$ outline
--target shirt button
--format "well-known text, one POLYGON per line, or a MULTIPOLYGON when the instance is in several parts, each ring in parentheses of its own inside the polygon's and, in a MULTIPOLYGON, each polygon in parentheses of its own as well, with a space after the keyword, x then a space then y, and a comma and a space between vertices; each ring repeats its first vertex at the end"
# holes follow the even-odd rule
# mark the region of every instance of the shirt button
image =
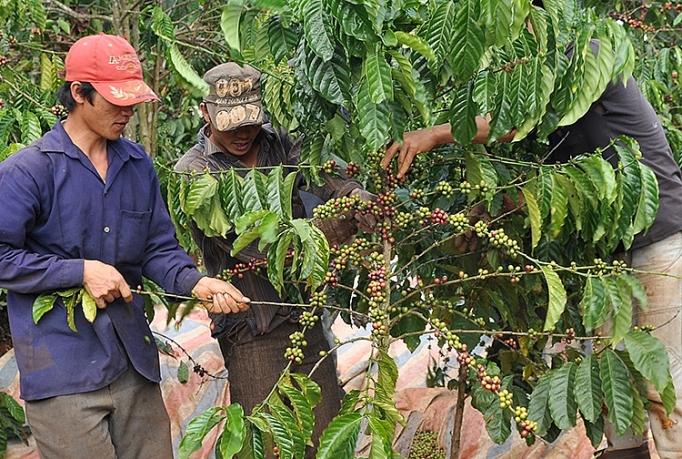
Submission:
POLYGON ((109 227, 104 227, 104 231, 105 233, 109 233, 110 229, 109 227))

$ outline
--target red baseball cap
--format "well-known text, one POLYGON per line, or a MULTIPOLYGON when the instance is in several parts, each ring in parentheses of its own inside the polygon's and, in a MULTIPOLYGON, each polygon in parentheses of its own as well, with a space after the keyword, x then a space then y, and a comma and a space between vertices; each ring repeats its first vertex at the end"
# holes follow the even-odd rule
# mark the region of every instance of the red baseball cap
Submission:
POLYGON ((66 75, 64 79, 68 82, 89 82, 104 99, 117 106, 129 106, 148 101, 160 100, 143 79, 141 64, 135 51, 129 43, 122 37, 101 33, 97 35, 84 37, 75 42, 68 52, 65 62, 66 75))

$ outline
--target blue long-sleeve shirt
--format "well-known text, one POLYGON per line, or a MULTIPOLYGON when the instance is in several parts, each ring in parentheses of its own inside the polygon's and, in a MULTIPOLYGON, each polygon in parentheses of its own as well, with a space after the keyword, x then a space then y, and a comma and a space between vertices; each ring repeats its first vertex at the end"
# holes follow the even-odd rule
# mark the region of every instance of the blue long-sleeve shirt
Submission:
POLYGON ((136 370, 151 381, 160 381, 158 351, 143 312, 143 298, 135 293, 132 304, 119 299, 98 310, 94 324, 86 320, 80 307, 76 308, 76 332, 69 330, 65 309, 61 300, 35 324, 32 317, 33 302, 39 295, 82 285, 84 259, 98 260, 114 266, 133 287, 141 284, 143 276, 153 280, 169 293, 189 294, 202 275, 175 238, 175 231, 160 193, 158 178, 151 159, 141 146, 123 138, 108 142, 109 165, 105 183, 82 151, 74 145, 61 124, 57 123, 54 128, 32 144, 0 163, 0 286, 8 290, 7 301, 13 344, 20 375, 21 397, 26 400, 37 400, 53 396, 91 391, 107 386, 126 370, 127 362, 122 346, 136 370))

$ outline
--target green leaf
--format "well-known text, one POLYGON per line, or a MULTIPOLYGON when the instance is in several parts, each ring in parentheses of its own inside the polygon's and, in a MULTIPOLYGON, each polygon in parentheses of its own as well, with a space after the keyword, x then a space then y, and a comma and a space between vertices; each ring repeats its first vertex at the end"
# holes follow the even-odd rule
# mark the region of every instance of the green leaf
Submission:
POLYGON ((644 404, 643 397, 638 392, 635 384, 631 381, 631 389, 633 396, 633 415, 630 428, 635 435, 645 433, 647 426, 646 424, 647 420, 647 413, 644 404))
POLYGON ((655 175, 651 169, 645 165, 640 163, 640 171, 642 180, 639 201, 633 224, 633 233, 637 234, 647 229, 652 225, 657 213, 659 202, 658 197, 659 193, 658 182, 655 175))
POLYGON ((633 331, 626 334, 624 340, 626 348, 635 367, 656 389, 659 393, 663 393, 670 379, 670 367, 668 354, 664 346, 661 341, 647 333, 639 331, 633 331))
POLYGON ((470 83, 461 85, 455 93, 448 115, 449 120, 457 120, 457 122, 451 122, 451 132, 456 142, 465 145, 470 143, 477 133, 477 129, 476 118, 478 114, 478 107, 473 98, 473 92, 474 86, 472 81, 470 83))
POLYGON ((228 217, 230 221, 234 222, 243 212, 241 184, 242 179, 233 168, 221 175, 219 189, 221 200, 221 205, 228 217))
POLYGON ((97 306, 95 301, 89 293, 84 289, 82 290, 81 297, 82 305, 84 314, 86 319, 91 323, 93 323, 96 317, 97 311, 97 306))
POLYGON ((297 373, 291 373, 290 375, 296 382, 305 396, 309 403, 311 407, 317 406, 321 401, 321 391, 319 385, 312 380, 308 376, 297 373))
POLYGON ((228 0, 226 6, 222 9, 220 26, 227 44, 231 51, 232 52, 236 53, 237 57, 241 55, 240 28, 241 13, 244 5, 244 0, 228 0))
POLYGON ((52 61, 48 55, 44 53, 40 54, 41 71, 40 84, 40 88, 44 91, 52 91, 53 89, 56 74, 56 70, 54 65, 52 61))
POLYGON ((395 31, 395 36, 397 40, 400 45, 406 46, 414 50, 419 53, 427 59, 434 59, 435 57, 433 50, 430 47, 428 43, 424 41, 416 35, 409 34, 401 31, 395 31))
POLYGON ((179 382, 183 384, 188 382, 189 378, 189 369, 187 365, 184 361, 180 361, 177 371, 177 377, 179 382))
MULTIPOLYGON (((306 448, 306 444, 309 438, 305 439, 302 430, 297 424, 295 418, 291 412, 286 406, 274 404, 271 403, 269 407, 272 415, 280 421, 281 425, 285 430, 287 439, 292 441, 292 449, 293 457, 304 457, 306 448)), ((286 447, 287 443, 282 443, 277 433, 275 433, 275 441, 280 445, 286 447)), ((279 425, 277 431, 273 425, 273 432, 279 432, 279 425)))
POLYGON ((230 458, 241 450, 244 444, 246 437, 246 427, 244 423, 244 410, 239 404, 233 403, 225 409, 225 425, 222 436, 220 440, 220 453, 225 458, 230 458))
POLYGON ((604 401, 608 410, 608 419, 615 427, 618 434, 623 435, 629 426, 633 415, 633 396, 629 379, 627 368, 614 351, 608 348, 603 351, 600 364, 600 375, 602 383, 602 389, 604 393, 604 401))
POLYGON ((454 78, 456 82, 461 82, 469 80, 479 68, 479 64, 484 53, 486 40, 484 32, 482 28, 478 23, 480 14, 480 4, 479 0, 465 0, 457 3, 457 8, 453 33, 450 45, 450 63, 453 68, 454 78))
POLYGON ((37 324, 44 314, 51 310, 54 306, 55 300, 56 302, 58 296, 55 292, 51 294, 42 294, 37 297, 33 304, 32 313, 34 323, 37 324))
POLYGON ((367 82, 365 80, 361 85, 357 94, 356 105, 358 111, 360 131, 365 138, 368 148, 375 150, 386 144, 391 137, 391 131, 389 110, 387 104, 376 104, 372 102, 367 82))
POLYGON ((597 277, 590 276, 587 279, 583 292, 583 296, 580 305, 583 312, 583 322, 587 331, 591 331, 603 324, 607 316, 606 299, 606 291, 601 279, 597 277))
POLYGON ((268 23, 268 31, 267 35, 269 47, 274 58, 275 63, 278 63, 294 49, 297 43, 298 39, 295 29, 289 27, 285 27, 282 23, 280 14, 271 17, 268 23))
POLYGON ((338 416, 332 420, 321 436, 317 456, 318 459, 353 459, 356 445, 363 417, 359 412, 355 412, 338 416))
POLYGON ((334 50, 334 39, 327 21, 326 12, 322 0, 309 0, 303 6, 304 10, 303 12, 306 19, 304 23, 304 33, 308 44, 317 56, 325 62, 331 60, 334 50))
POLYGON ((523 194, 525 203, 528 210, 528 214, 531 230, 531 248, 535 249, 541 237, 542 221, 540 210, 538 204, 533 195, 528 188, 522 186, 521 190, 523 194))
POLYGON ((251 169, 246 175, 242 183, 242 202, 245 211, 259 211, 265 209, 264 203, 265 205, 267 202, 267 177, 263 174, 255 169, 251 169))
POLYGON ((187 428, 179 446, 178 455, 178 459, 188 459, 192 453, 200 448, 203 440, 208 433, 220 422, 227 417, 223 414, 219 414, 223 409, 223 407, 212 407, 203 412, 202 414, 194 418, 188 423, 187 428))
POLYGON ((294 439, 291 435, 291 431, 276 417, 268 413, 261 413, 260 415, 266 420, 272 432, 275 442, 279 449, 280 459, 293 459, 294 457, 295 446, 294 439))
POLYGON ((393 439, 394 429, 392 424, 388 421, 377 418, 373 416, 368 416, 367 418, 369 431, 372 441, 369 455, 369 459, 388 459, 393 457, 393 451, 391 447, 393 439))
POLYGON ((556 239, 564 228, 565 220, 568 214, 568 208, 569 194, 568 190, 572 188, 567 178, 557 174, 552 174, 553 183, 552 188, 550 214, 551 218, 549 227, 549 231, 551 238, 556 239))
POLYGON ((21 130, 22 138, 22 144, 28 145, 34 141, 41 137, 42 133, 40 122, 38 118, 34 113, 29 111, 25 111, 20 121, 21 130))
POLYGON ((676 398, 676 392, 675 387, 671 378, 665 388, 661 395, 662 402, 666 410, 666 413, 669 415, 673 412, 676 406, 677 399, 676 398))
POLYGON ((310 438, 312 434, 315 418, 312 409, 312 407, 303 393, 293 387, 285 385, 280 385, 279 388, 280 392, 289 400, 290 405, 293 409, 297 419, 298 423, 301 427, 301 431, 306 439, 310 438))
POLYGON ((185 84, 188 90, 194 95, 199 97, 203 97, 209 94, 210 90, 208 85, 192 68, 182 55, 175 44, 171 44, 168 48, 168 60, 171 65, 185 84))
POLYGON ((575 400, 574 392, 575 386, 576 366, 574 362, 568 362, 552 373, 550 385, 551 396, 548 401, 549 409, 553 419, 558 428, 562 430, 567 430, 575 426, 576 422, 576 416, 577 404, 575 400))
POLYGON ((584 357, 578 366, 575 377, 575 399, 584 419, 593 423, 602 415, 602 397, 601 380, 599 374, 599 364, 596 355, 592 354, 584 357))
POLYGON ((197 179, 192 181, 183 206, 183 210, 188 216, 192 217, 195 212, 201 207, 210 203, 218 188, 218 182, 208 173, 206 173, 197 179))
POLYGON ((377 44, 368 52, 363 63, 363 71, 366 75, 369 94, 370 99, 374 104, 378 104, 386 100, 393 100, 393 83, 391 75, 391 69, 387 62, 386 57, 381 46, 377 44))
POLYGON ((547 315, 543 329, 545 331, 552 330, 563 313, 566 305, 567 297, 565 289, 559 277, 551 266, 541 266, 547 285, 549 294, 547 315))
POLYGON ((538 381, 531 395, 528 410, 528 419, 538 423, 537 432, 537 436, 544 436, 552 424, 552 419, 549 407, 549 399, 551 395, 550 387, 552 376, 551 371, 541 377, 538 381))
POLYGON ((433 57, 431 64, 431 69, 438 69, 450 51, 452 32, 454 25, 456 10, 456 2, 441 2, 436 5, 436 8, 431 16, 427 18, 427 22, 424 25, 422 35, 432 51, 433 57))
POLYGON ((582 158, 577 164, 588 176, 598 194, 598 197, 610 204, 615 201, 617 194, 617 187, 614 169, 608 162, 604 160, 600 154, 593 154, 582 158))
POLYGON ((175 40, 175 29, 171 19, 162 8, 155 6, 152 10, 152 17, 151 28, 156 35, 166 40, 171 42, 175 40))

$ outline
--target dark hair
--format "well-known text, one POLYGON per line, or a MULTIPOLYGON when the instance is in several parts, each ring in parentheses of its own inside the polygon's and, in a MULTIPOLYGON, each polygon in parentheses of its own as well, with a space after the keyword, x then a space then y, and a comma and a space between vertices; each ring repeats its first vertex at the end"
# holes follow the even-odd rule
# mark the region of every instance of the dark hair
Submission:
MULTIPOLYGON (((56 96, 60 103, 66 108, 70 114, 75 107, 76 103, 71 94, 71 86, 72 82, 65 82, 58 90, 56 96)), ((96 90, 89 82, 82 82, 77 92, 86 99, 92 105, 93 98, 96 90)))

